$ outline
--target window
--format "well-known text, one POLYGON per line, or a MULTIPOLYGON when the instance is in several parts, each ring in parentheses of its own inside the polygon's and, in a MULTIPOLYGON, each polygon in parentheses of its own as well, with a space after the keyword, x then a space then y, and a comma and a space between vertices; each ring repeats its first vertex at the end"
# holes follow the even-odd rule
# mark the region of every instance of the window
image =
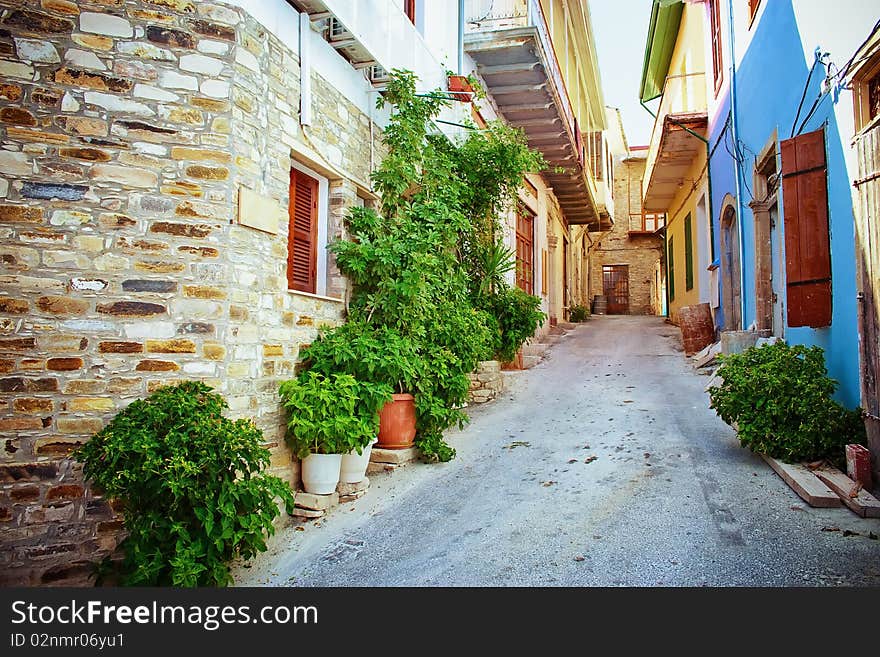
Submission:
POLYGON ((668 282, 669 300, 672 301, 675 299, 675 279, 673 238, 670 236, 668 240, 668 282))
POLYGON ((690 212, 685 216, 684 224, 685 256, 686 278, 686 291, 692 290, 694 285, 693 248, 692 227, 692 218, 690 212))
POLYGON ((831 325, 832 303, 830 240, 828 217, 827 174, 825 151, 824 130, 820 129, 781 142, 783 203, 786 265, 786 292, 788 323, 790 327, 807 326, 817 328, 831 325))
POLYGON ((665 213, 642 213, 642 228, 643 232, 653 233, 665 224, 665 213))
POLYGON ((542 275, 541 286, 541 292, 543 296, 546 296, 548 292, 547 284, 548 274, 547 259, 548 255, 546 249, 542 249, 542 266, 541 271, 542 275))
POLYGON ((710 0, 709 4, 710 20, 710 33, 713 70, 715 89, 717 93, 723 79, 723 65, 722 48, 720 8, 721 0, 710 0))
POLYGON ((288 289, 311 293, 317 293, 318 196, 318 181, 295 168, 290 170, 290 192, 288 246, 288 289))
POLYGON ((751 27, 760 5, 761 0, 748 0, 749 16, 749 27, 751 27))
POLYGON ((533 294, 534 262, 534 215, 525 207, 519 206, 517 210, 516 225, 516 286, 529 294, 533 294))
POLYGON ((860 132, 877 123, 877 118, 880 114, 880 53, 876 47, 867 53, 860 51, 857 59, 868 61, 858 68, 857 72, 853 75, 852 82, 856 132, 860 132))

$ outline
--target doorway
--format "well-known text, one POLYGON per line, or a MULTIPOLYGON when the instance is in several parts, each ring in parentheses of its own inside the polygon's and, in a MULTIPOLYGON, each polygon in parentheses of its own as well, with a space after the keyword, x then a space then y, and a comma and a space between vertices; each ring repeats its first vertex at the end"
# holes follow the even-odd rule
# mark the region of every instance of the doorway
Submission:
POLYGON ((629 287, 628 266, 624 265, 607 265, 603 267, 603 293, 606 298, 607 304, 607 314, 629 314, 629 287))
POLYGON ((741 330, 742 326, 740 278, 741 274, 739 252, 739 233, 736 212, 733 206, 728 205, 723 212, 721 224, 721 253, 722 283, 722 307, 726 330, 741 330))

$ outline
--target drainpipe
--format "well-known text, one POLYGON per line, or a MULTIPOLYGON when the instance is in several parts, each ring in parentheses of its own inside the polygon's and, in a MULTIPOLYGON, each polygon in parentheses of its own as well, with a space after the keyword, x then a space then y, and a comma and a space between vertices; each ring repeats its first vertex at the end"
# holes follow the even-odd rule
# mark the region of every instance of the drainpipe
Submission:
POLYGON ((667 234, 667 227, 665 223, 662 229, 663 248, 662 259, 663 257, 665 286, 664 285, 665 307, 665 311, 663 316, 668 318, 670 314, 669 285, 668 255, 667 234))
POLYGON ((729 0, 728 4, 729 16, 728 24, 730 45, 730 73, 732 137, 734 141, 734 149, 735 153, 734 160, 736 180, 736 195, 739 242, 740 276, 741 292, 740 296, 741 316, 741 330, 746 327, 745 261, 744 238, 744 225, 742 213, 741 190, 741 182, 742 174, 739 159, 737 155, 739 149, 738 144, 737 118, 736 109, 735 48, 733 10, 733 0, 729 0))
POLYGON ((457 73, 460 75, 464 75, 463 67, 464 33, 464 26, 465 20, 464 16, 465 10, 465 0, 459 0, 458 5, 458 36, 457 51, 458 60, 457 73))

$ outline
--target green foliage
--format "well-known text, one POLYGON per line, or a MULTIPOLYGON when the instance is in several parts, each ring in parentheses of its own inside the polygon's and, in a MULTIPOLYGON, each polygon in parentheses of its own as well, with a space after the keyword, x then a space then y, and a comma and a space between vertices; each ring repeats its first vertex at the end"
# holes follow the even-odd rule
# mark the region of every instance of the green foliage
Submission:
POLYGON ((865 435, 860 410, 848 410, 832 399, 837 383, 827 376, 822 348, 793 345, 778 343, 749 348, 741 354, 720 355, 719 375, 724 378, 721 385, 710 389, 711 406, 726 423, 736 423, 741 444, 754 451, 790 462, 810 461, 828 459, 839 463, 844 454, 844 446, 849 443, 865 444, 865 435))
POLYGON ((591 314, 589 307, 581 305, 576 305, 571 307, 570 312, 570 316, 569 318, 571 322, 582 322, 588 320, 591 314))
POLYGON ((517 352, 527 338, 532 336, 545 317, 544 313, 539 310, 540 304, 540 299, 517 288, 509 288, 488 297, 483 301, 487 304, 489 310, 497 320, 499 330, 495 346, 495 353, 498 359, 505 362, 513 360, 517 352))
POLYGON ((473 131, 458 145, 434 131, 431 122, 446 102, 440 94, 415 95, 416 78, 410 71, 394 71, 378 106, 390 103, 394 108, 382 138, 389 151, 372 177, 381 198, 380 209, 352 208, 345 218, 351 240, 339 240, 330 245, 339 267, 353 284, 347 324, 326 332, 303 353, 307 369, 323 375, 348 374, 360 382, 381 383, 415 395, 417 415, 417 445, 427 458, 446 461, 455 453, 443 440, 443 431, 468 419, 460 409, 467 399, 469 384, 467 374, 495 351, 502 330, 491 306, 477 301, 504 286, 503 277, 510 258, 496 243, 497 212, 508 205, 526 170, 539 170, 542 159, 529 150, 523 134, 498 122, 485 131, 473 131))
POLYGON ((120 577, 126 585, 184 586, 226 585, 231 582, 228 564, 236 555, 248 559, 266 549, 265 535, 274 534, 273 519, 280 514, 275 498, 280 498, 292 512, 293 494, 287 482, 262 472, 269 464, 270 452, 262 446, 263 435, 250 419, 231 420, 221 415, 227 403, 203 383, 190 382, 160 388, 146 399, 133 402, 84 445, 74 451, 73 456, 84 464, 84 474, 109 496, 124 503, 127 537, 122 544, 125 554, 120 577))
POLYGON ((343 454, 356 450, 359 454, 376 437, 379 427, 378 413, 382 405, 391 399, 393 389, 388 384, 375 384, 359 381, 349 374, 321 374, 315 371, 306 371, 296 379, 281 383, 280 389, 283 405, 288 412, 287 441, 298 458, 303 459, 312 453, 327 454, 343 454))

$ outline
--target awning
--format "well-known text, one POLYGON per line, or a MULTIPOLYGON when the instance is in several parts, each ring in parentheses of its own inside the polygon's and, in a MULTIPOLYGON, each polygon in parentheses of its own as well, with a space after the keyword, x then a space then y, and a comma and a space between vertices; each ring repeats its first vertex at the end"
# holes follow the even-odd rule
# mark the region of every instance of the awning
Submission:
POLYGON ((642 102, 647 102, 662 95, 670 62, 677 38, 683 9, 683 0, 654 0, 652 7, 647 37, 639 95, 642 102))

